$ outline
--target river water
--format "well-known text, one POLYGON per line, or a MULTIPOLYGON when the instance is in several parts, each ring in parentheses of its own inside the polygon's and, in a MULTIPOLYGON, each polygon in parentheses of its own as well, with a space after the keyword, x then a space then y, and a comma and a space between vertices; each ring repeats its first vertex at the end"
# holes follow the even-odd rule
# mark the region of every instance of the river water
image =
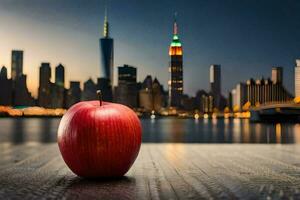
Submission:
MULTIPOLYGON (((150 119, 140 119, 143 127, 143 142, 147 143, 151 142, 158 143, 167 143, 171 142, 180 143, 300 143, 300 124, 278 124, 252 123, 246 119, 202 119, 198 120, 190 119, 166 118, 152 120, 150 119)), ((38 142, 45 143, 56 142, 56 136, 57 130, 60 120, 59 118, 0 118, 0 142, 22 143, 27 142, 38 142)))

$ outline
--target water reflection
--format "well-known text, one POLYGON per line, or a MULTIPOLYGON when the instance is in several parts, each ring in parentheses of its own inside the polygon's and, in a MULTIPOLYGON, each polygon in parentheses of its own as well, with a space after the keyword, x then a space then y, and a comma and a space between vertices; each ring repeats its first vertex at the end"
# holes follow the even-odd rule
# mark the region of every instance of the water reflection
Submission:
POLYGON ((10 142, 16 144, 27 142, 38 142, 47 143, 56 141, 56 133, 59 123, 60 119, 56 118, 57 119, 41 118, 0 118, 0 142, 10 142))
POLYGON ((295 137, 294 136, 295 140, 294 138, 295 142, 296 143, 300 143, 300 124, 296 124, 293 128, 294 135, 295 137))
POLYGON ((16 119, 12 125, 11 123, 12 130, 11 128, 12 132, 11 131, 12 138, 12 142, 15 144, 23 143, 25 138, 24 133, 24 120, 18 119, 17 120, 16 119))
MULTIPOLYGON (((160 143, 164 142, 187 143, 300 143, 300 124, 274 124, 252 123, 247 119, 197 119, 199 120, 189 119, 162 118, 153 120, 149 119, 141 119, 143 130, 143 142, 149 142, 160 143)), ((59 118, 30 118, 26 119, 18 118, 0 118, 0 142, 11 142, 17 144, 30 141, 46 143, 56 141, 56 136, 57 130, 60 120, 59 118)))
POLYGON ((46 143, 50 141, 51 141, 52 137, 51 136, 51 122, 53 121, 48 122, 50 121, 43 119, 41 123, 43 128, 42 129, 41 136, 40 134, 41 138, 41 142, 46 143))
POLYGON ((235 119, 233 119, 233 123, 232 138, 234 142, 238 143, 240 142, 241 134, 241 119, 237 118, 235 119))
POLYGON ((246 119, 244 121, 243 119, 242 129, 243 133, 242 135, 242 139, 243 143, 249 143, 250 141, 250 130, 249 132, 250 126, 250 120, 246 119))
POLYGON ((281 143, 281 124, 279 123, 278 122, 275 126, 276 141, 276 143, 281 143))

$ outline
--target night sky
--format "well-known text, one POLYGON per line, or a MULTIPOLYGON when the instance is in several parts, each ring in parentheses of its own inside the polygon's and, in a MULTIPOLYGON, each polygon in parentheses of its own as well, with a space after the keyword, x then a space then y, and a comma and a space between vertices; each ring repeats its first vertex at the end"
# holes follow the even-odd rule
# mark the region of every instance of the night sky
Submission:
MULTIPOLYGON (((294 94, 294 79, 293 75, 295 59, 300 57, 300 1, 294 0, 185 0, 109 0, 109 20, 111 28, 111 35, 115 41, 115 66, 129 64, 138 67, 138 80, 142 81, 147 74, 155 75, 166 88, 168 77, 168 47, 172 38, 172 27, 174 11, 178 13, 179 36, 183 44, 184 54, 184 92, 193 95, 199 89, 209 89, 209 64, 222 64, 222 90, 225 95, 240 81, 245 81, 251 77, 257 78, 270 76, 272 66, 284 66, 284 84, 294 94)), ((29 78, 28 83, 31 91, 36 95, 38 79, 38 68, 41 62, 50 62, 52 67, 56 66, 60 62, 66 66, 66 75, 67 81, 72 80, 86 81, 89 77, 95 78, 100 75, 99 58, 99 47, 98 40, 102 33, 104 9, 104 0, 0 0, 0 65, 4 65, 10 68, 10 55, 12 49, 21 49, 25 51, 24 69, 29 78)))

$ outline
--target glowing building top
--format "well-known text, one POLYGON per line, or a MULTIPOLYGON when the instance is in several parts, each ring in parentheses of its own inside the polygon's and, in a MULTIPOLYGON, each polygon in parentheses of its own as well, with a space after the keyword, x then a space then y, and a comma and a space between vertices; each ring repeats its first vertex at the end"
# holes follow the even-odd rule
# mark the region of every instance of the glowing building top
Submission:
POLYGON ((104 21, 103 34, 104 38, 108 38, 109 36, 109 29, 108 14, 107 8, 107 4, 106 2, 105 9, 105 14, 104 21))
MULTIPOLYGON (((113 86, 114 81, 113 83, 114 59, 114 42, 113 38, 110 37, 109 28, 110 28, 108 20, 108 0, 106 0, 105 3, 105 13, 104 20, 103 33, 103 37, 99 39, 100 55, 100 77, 104 79, 103 86, 107 84, 109 87, 113 86)), ((105 94, 104 88, 102 88, 103 96, 107 96, 105 95, 111 96, 110 94, 112 93, 111 88, 107 89, 107 94, 105 94)), ((106 99, 106 101, 111 101, 111 99, 106 99)))
POLYGON ((169 51, 169 55, 172 56, 182 55, 183 53, 182 49, 182 45, 179 39, 178 34, 178 28, 176 19, 176 15, 175 13, 175 18, 173 28, 173 39, 170 46, 169 51))

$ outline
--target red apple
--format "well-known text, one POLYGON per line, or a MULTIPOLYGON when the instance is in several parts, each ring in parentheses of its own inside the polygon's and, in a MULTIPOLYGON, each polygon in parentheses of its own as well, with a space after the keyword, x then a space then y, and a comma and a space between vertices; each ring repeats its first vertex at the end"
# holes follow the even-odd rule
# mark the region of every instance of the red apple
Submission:
POLYGON ((135 113, 129 108, 124 105, 99 101, 87 101, 78 103, 70 108, 63 117, 60 123, 58 131, 58 145, 63 158, 68 167, 77 175, 83 177, 113 177, 122 176, 127 172, 134 162, 139 152, 141 141, 141 133, 142 131, 140 121, 135 113))

